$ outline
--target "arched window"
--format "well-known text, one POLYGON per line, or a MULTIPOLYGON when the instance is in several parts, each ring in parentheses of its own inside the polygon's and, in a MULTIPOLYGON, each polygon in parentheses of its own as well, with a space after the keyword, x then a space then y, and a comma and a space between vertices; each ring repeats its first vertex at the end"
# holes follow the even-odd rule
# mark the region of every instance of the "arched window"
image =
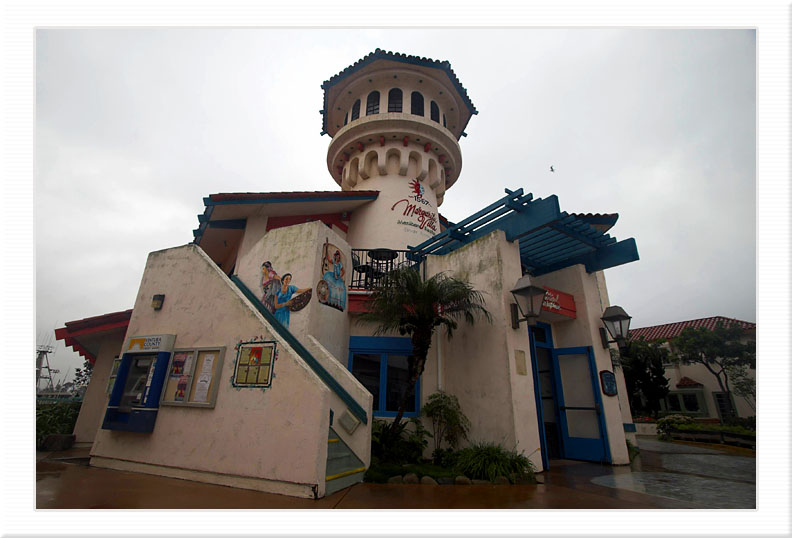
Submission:
POLYGON ((350 121, 354 121, 358 119, 360 115, 360 110, 361 102, 358 98, 353 105, 351 113, 351 117, 350 121))
POLYGON ((380 95, 379 91, 373 91, 368 95, 366 109, 366 115, 377 114, 379 113, 379 107, 380 95))
POLYGON ((402 112, 402 102, 403 98, 402 90, 398 88, 394 88, 389 91, 388 96, 388 112, 402 112))
POLYGON ((430 104, 430 114, 431 120, 432 120, 439 123, 440 117, 439 119, 439 115, 440 115, 438 106, 435 101, 431 101, 430 104))
POLYGON ((411 97, 411 113, 415 115, 424 116, 424 100, 422 94, 418 92, 412 92, 411 97))
POLYGON ((346 125, 348 122, 348 118, 349 114, 348 111, 345 115, 343 124, 346 125))

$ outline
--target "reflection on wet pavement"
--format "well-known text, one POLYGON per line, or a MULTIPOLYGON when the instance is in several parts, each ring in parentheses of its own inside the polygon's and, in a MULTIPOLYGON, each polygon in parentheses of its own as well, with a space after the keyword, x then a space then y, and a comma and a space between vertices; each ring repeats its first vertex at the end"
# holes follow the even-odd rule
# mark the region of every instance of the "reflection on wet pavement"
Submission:
POLYGON ((592 483, 614 488, 622 488, 637 492, 697 503, 691 508, 755 508, 755 485, 674 473, 653 473, 635 472, 628 474, 595 477, 592 483))

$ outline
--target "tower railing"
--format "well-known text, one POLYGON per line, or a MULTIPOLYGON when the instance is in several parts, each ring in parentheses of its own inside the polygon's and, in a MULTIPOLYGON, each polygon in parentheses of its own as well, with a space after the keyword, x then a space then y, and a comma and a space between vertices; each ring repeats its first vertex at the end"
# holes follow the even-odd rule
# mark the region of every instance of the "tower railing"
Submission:
POLYGON ((353 273, 350 288, 361 290, 372 290, 379 286, 391 271, 407 267, 417 268, 418 263, 409 258, 416 256, 408 250, 398 250, 383 248, 375 249, 352 249, 352 262, 353 273))

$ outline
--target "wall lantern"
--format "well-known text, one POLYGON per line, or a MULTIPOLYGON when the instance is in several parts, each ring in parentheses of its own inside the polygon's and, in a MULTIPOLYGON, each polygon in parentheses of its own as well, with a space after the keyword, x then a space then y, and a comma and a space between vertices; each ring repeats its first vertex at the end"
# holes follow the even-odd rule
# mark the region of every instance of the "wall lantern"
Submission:
POLYGON ((607 348, 609 343, 617 343, 620 350, 624 348, 629 334, 629 328, 631 316, 626 313, 622 307, 618 306, 609 306, 603 313, 602 320, 607 330, 600 328, 600 334, 602 341, 603 347, 607 348), (608 333, 614 339, 608 341, 608 333))
POLYGON ((535 325, 538 319, 542 306, 546 292, 544 288, 532 284, 528 275, 523 275, 517 282, 511 292, 514 297, 517 304, 512 303, 511 307, 512 329, 519 329, 519 322, 526 321, 529 326, 535 325))
POLYGON ((158 294, 153 296, 152 301, 152 308, 155 310, 159 310, 162 308, 164 301, 165 295, 163 294, 158 294))

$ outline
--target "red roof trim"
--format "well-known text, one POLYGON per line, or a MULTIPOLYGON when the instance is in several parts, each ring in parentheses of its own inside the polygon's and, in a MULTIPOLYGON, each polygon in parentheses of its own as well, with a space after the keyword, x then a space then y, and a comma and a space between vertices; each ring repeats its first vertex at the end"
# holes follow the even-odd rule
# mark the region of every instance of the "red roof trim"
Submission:
POLYGON ((124 311, 106 314, 69 322, 66 322, 64 327, 55 330, 55 335, 57 340, 64 340, 65 346, 74 348, 73 350, 94 364, 96 360, 95 356, 93 355, 79 343, 77 337, 117 329, 127 329, 131 317, 132 309, 124 311))
POLYGON ((643 339, 649 341, 674 338, 680 335, 685 328, 698 328, 702 327, 713 331, 719 321, 725 325, 737 323, 747 332, 753 331, 757 328, 755 323, 719 316, 713 317, 703 318, 666 324, 634 329, 630 329, 630 338, 635 339, 643 339))
POLYGON ((209 195, 209 199, 213 202, 247 200, 289 199, 299 200, 316 198, 318 196, 336 198, 340 199, 367 196, 378 197, 379 191, 373 190, 360 191, 308 191, 286 192, 250 193, 219 193, 209 195))

